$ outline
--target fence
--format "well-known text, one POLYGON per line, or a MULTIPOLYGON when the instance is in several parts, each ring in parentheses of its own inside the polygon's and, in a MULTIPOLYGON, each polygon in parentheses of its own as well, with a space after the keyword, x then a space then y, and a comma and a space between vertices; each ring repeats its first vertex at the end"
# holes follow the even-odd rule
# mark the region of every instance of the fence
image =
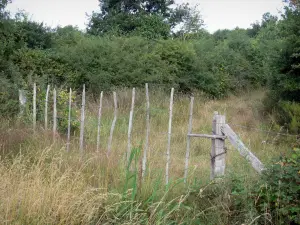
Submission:
MULTIPOLYGON (((193 95, 190 99, 190 104, 188 116, 188 123, 184 173, 184 182, 187 182, 189 166, 191 142, 191 138, 207 138, 211 139, 211 180, 219 176, 223 176, 225 172, 225 159, 226 155, 225 140, 228 140, 238 151, 252 166, 259 174, 264 168, 264 167, 260 160, 246 147, 233 130, 225 121, 226 119, 224 115, 219 115, 218 112, 214 112, 212 124, 212 134, 198 134, 192 133, 193 121, 193 113, 194 99, 193 95)), ((146 135, 143 149, 142 166, 142 177, 146 175, 149 144, 150 122, 150 104, 148 84, 145 84, 146 113, 145 118, 146 123, 145 130, 146 135)), ((170 96, 169 113, 166 153, 166 158, 165 181, 167 185, 169 182, 169 174, 171 151, 173 111, 174 97, 174 88, 172 88, 170 96)), ((131 139, 134 119, 135 99, 136 95, 135 88, 132 89, 131 104, 129 114, 127 137, 127 149, 124 151, 125 159, 129 164, 129 157, 131 153, 131 139)), ((80 118, 80 127, 79 150, 81 154, 84 154, 84 137, 86 97, 85 85, 83 85, 80 118)), ((107 153, 108 158, 112 150, 111 148, 117 119, 118 119, 118 108, 117 93, 113 92, 114 111, 108 141, 106 155, 107 153)), ((100 152, 101 139, 100 141, 102 113, 103 93, 101 91, 98 111, 97 124, 97 141, 96 152, 100 152)), ((72 107, 72 88, 69 92, 67 139, 66 146, 66 151, 70 152, 71 130, 71 123, 72 117, 71 113, 72 107)), ((53 126, 52 130, 53 134, 53 141, 55 142, 58 134, 57 127, 57 93, 55 87, 53 90, 53 126)), ((49 99, 50 85, 48 85, 46 89, 44 126, 46 131, 48 128, 48 110, 50 102, 49 99)), ((37 118, 36 107, 36 92, 37 88, 35 83, 33 89, 33 119, 33 129, 36 130, 36 122, 37 118)), ((20 113, 24 114, 24 107, 26 103, 26 97, 23 90, 19 90, 20 108, 20 113)))

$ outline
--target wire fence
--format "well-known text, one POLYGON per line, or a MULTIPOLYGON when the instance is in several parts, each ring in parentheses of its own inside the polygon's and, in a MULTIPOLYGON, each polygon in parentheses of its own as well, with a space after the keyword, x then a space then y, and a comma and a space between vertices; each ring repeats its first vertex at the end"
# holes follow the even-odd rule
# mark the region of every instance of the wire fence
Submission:
POLYGON ((274 135, 276 135, 290 137, 300 138, 300 134, 293 134, 285 133, 281 132, 281 130, 278 131, 270 130, 261 129, 254 126, 249 126, 237 124, 231 123, 229 121, 230 126, 235 127, 241 128, 244 129, 257 131, 263 133, 274 135))

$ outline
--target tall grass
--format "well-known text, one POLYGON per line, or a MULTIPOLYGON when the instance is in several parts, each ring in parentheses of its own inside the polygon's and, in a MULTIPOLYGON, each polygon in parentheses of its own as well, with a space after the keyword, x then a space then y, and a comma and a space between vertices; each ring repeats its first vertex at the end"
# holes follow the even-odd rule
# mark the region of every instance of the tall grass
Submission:
MULTIPOLYGON (((145 130, 145 103, 143 90, 137 90, 132 139, 132 153, 130 157, 130 165, 126 165, 125 156, 127 145, 127 129, 130 106, 130 91, 125 89, 118 92, 119 107, 111 154, 107 156, 106 149, 112 117, 113 100, 109 94, 103 100, 103 104, 100 153, 96 153, 98 103, 90 98, 87 108, 85 134, 85 152, 83 156, 79 155, 78 139, 76 135, 71 138, 70 152, 66 153, 66 138, 62 134, 54 144, 50 134, 42 130, 33 134, 32 130, 22 123, 4 120, 0 126, 1 159, 0 164, 0 218, 1 224, 216 224, 249 223, 257 217, 255 210, 247 202, 247 197, 240 197, 241 204, 237 207, 231 191, 239 185, 248 190, 257 178, 257 174, 239 154, 227 143, 226 172, 230 179, 226 178, 214 181, 209 181, 210 169, 210 140, 192 139, 188 184, 184 185, 183 181, 189 101, 189 97, 176 93, 174 101, 173 128, 171 147, 170 182, 169 186, 164 185, 165 154, 167 143, 168 113, 169 95, 160 90, 150 92, 151 110, 151 123, 148 162, 145 179, 141 180, 141 155, 145 130)), ((263 120, 259 111, 264 92, 254 92, 238 97, 233 96, 224 100, 209 100, 199 94, 195 94, 193 133, 210 133, 213 114, 214 110, 226 115, 227 123, 273 129, 278 129, 273 124, 263 120)), ((286 142, 275 140, 271 135, 240 127, 234 127, 246 145, 265 163, 288 147, 286 142)))

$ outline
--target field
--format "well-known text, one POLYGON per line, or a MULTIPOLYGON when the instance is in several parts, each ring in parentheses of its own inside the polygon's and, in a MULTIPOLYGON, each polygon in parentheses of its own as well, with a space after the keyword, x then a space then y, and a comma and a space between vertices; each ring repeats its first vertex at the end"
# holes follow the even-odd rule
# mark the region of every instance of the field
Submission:
MULTIPOLYGON (((51 131, 45 131, 41 122, 36 133, 30 128, 30 124, 19 121, 2 120, 0 133, 1 153, 0 174, 1 178, 0 187, 0 219, 2 224, 203 224, 215 224, 250 223, 256 220, 255 208, 235 208, 231 181, 236 180, 235 186, 242 185, 245 191, 254 184, 258 177, 253 169, 226 140, 226 178, 210 181, 210 156, 211 140, 197 138, 192 139, 188 184, 184 186, 183 179, 189 104, 189 97, 179 93, 175 93, 171 148, 170 184, 165 186, 165 172, 167 139, 169 95, 160 90, 150 91, 151 125, 147 171, 145 178, 141 179, 141 164, 145 135, 145 99, 143 90, 137 90, 136 103, 134 115, 132 141, 132 165, 127 168, 124 161, 127 144, 127 134, 131 95, 131 91, 125 89, 118 92, 118 118, 113 138, 112 155, 106 156, 108 137, 113 114, 112 95, 105 95, 103 102, 103 110, 100 153, 96 153, 96 142, 98 103, 88 97, 85 132, 85 151, 83 157, 79 153, 77 132, 71 138, 71 150, 67 154, 65 135, 59 135, 53 143, 51 131)), ((278 130, 271 117, 267 118, 260 113, 264 91, 257 91, 237 96, 232 96, 224 100, 210 100, 199 94, 195 94, 193 132, 210 134, 213 114, 214 110, 226 115, 227 122, 241 138, 249 149, 264 163, 268 164, 273 157, 285 152, 288 148, 286 141, 288 137, 280 136, 281 140, 273 133, 259 132, 253 127, 264 130, 278 130)), ((247 195, 242 204, 247 204, 247 195)))

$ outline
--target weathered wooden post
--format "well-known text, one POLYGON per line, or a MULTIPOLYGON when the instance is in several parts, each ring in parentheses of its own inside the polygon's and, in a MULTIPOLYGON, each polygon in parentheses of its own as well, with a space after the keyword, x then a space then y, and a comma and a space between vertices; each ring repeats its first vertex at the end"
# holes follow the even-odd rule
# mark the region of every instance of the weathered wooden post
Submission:
POLYGON ((143 156, 142 167, 142 177, 144 177, 145 176, 147 160, 148 148, 149 143, 150 125, 150 107, 149 94, 148 83, 145 84, 146 102, 146 132, 145 143, 143 156))
POLYGON ((54 87, 53 94, 53 140, 54 142, 56 138, 57 128, 57 107, 56 94, 56 90, 54 87))
MULTIPOLYGON (((216 177, 225 175, 225 158, 226 152, 225 143, 225 139, 228 138, 230 142, 246 160, 248 160, 256 171, 260 173, 264 170, 264 166, 261 162, 243 143, 239 138, 237 134, 232 130, 228 124, 225 124, 225 115, 219 115, 218 112, 214 112, 212 127, 212 135, 204 134, 191 134, 190 124, 189 126, 188 137, 194 137, 209 138, 212 140, 211 159, 211 179, 214 179, 216 177)), ((189 140, 188 138, 187 147, 186 160, 186 164, 187 165, 189 154, 189 140)), ((186 181, 186 172, 185 174, 185 183, 186 181)), ((186 166, 185 169, 188 167, 186 166)))
POLYGON ((228 138, 231 144, 237 149, 241 156, 243 156, 246 160, 250 162, 253 168, 259 173, 261 173, 265 168, 262 162, 248 149, 240 139, 238 136, 231 128, 228 124, 224 124, 226 125, 222 126, 222 131, 228 138))
POLYGON ((82 100, 81 112, 80 129, 80 153, 83 154, 84 148, 84 131, 85 115, 85 84, 83 85, 82 100))
POLYGON ((117 118, 117 99, 116 92, 113 92, 114 104, 114 116, 113 121, 111 127, 110 134, 109 138, 108 143, 107 155, 109 155, 111 151, 111 148, 113 136, 115 126, 117 118))
POLYGON ((47 85, 46 95, 45 102, 45 114, 44 116, 45 120, 44 118, 45 126, 45 130, 49 129, 48 128, 48 101, 49 97, 50 85, 47 85))
POLYGON ((20 116, 23 116, 25 109, 27 100, 24 90, 21 90, 20 88, 19 92, 19 96, 20 110, 20 116))
POLYGON ((102 92, 101 90, 100 99, 98 114, 98 121, 97 136, 97 144, 96 151, 99 152, 100 145, 100 141, 101 125, 102 109, 103 94, 103 90, 102 92))
POLYGON ((33 129, 36 130, 36 83, 34 83, 33 90, 33 129))
POLYGON ((66 147, 67 152, 69 152, 70 146, 70 140, 71 124, 71 114, 72 98, 72 90, 70 87, 69 100, 69 105, 68 120, 68 124, 67 139, 67 149, 66 147))
MULTIPOLYGON (((188 169, 190 154, 190 141, 191 137, 188 135, 187 136, 187 144, 186 155, 185 164, 184 179, 184 183, 188 182, 187 181, 188 169)), ((192 132, 192 123, 193 113, 193 109, 194 97, 192 96, 190 100, 190 106, 189 117, 188 130, 188 134, 191 134, 192 132)))
POLYGON ((128 133, 128 137, 127 154, 127 165, 129 162, 131 151, 131 135, 132 131, 133 117, 134 110, 135 98, 135 88, 133 88, 132 91, 132 98, 130 114, 129 118, 128 133))
POLYGON ((169 173, 170 155, 171 138, 172 124, 172 120, 173 104, 174 92, 174 88, 172 88, 171 91, 170 101, 169 112, 169 116, 168 133, 168 140, 166 156, 166 185, 168 185, 169 181, 169 173))
MULTIPOLYGON (((225 146, 225 140, 217 137, 212 139, 211 160, 211 179, 213 179, 218 176, 221 176, 225 174, 225 153, 226 155, 225 146)), ((214 112, 214 114, 212 126, 212 134, 217 136, 221 136, 223 135, 222 130, 222 126, 226 125, 225 124, 225 116, 223 115, 219 115, 218 112, 214 112)))

